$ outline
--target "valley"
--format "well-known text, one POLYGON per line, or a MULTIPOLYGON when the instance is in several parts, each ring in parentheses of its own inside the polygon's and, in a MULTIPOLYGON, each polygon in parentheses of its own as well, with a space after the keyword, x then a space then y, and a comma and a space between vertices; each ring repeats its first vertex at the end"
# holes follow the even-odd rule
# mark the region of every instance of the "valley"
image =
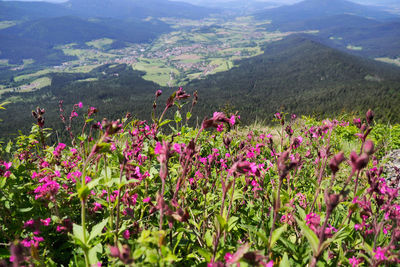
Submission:
MULTIPOLYGON (((15 73, 9 80, 14 81, 1 84, 5 91, 16 90, 21 87, 25 87, 35 79, 57 72, 74 73, 80 72, 87 73, 99 66, 106 64, 128 64, 135 70, 143 71, 145 74, 143 78, 163 86, 174 86, 183 85, 194 79, 200 79, 210 74, 229 70, 235 66, 235 60, 256 56, 262 53, 260 47, 266 43, 276 41, 296 32, 265 31, 265 26, 270 21, 256 21, 250 17, 239 17, 232 20, 228 20, 213 18, 205 19, 201 21, 195 20, 164 18, 163 21, 172 27, 173 31, 163 34, 153 42, 136 44, 131 43, 122 48, 116 49, 111 46, 116 41, 109 38, 93 40, 81 45, 74 43, 56 46, 55 49, 62 51, 64 55, 76 58, 76 59, 64 62, 59 65, 48 67, 30 72, 26 70, 27 64, 19 65, 8 64, 8 68, 15 73)), ((311 31, 298 31, 298 33, 314 33, 311 31)), ((34 90, 40 87, 29 87, 34 90)), ((7 66, 7 62, 3 61, 3 65, 7 66)), ((35 63, 30 60, 31 64, 35 63)))

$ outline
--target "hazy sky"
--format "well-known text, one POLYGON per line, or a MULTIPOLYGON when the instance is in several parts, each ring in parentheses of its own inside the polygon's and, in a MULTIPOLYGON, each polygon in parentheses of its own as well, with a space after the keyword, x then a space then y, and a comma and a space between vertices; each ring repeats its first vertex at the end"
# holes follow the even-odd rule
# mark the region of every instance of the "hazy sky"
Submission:
MULTIPOLYGON (((351 1, 363 4, 383 4, 383 2, 390 3, 396 3, 396 1, 400 1, 400 0, 349 0, 351 1)), ((264 2, 272 2, 277 3, 290 4, 302 1, 303 0, 257 0, 255 1, 264 2)), ((44 1, 48 2, 59 3, 69 1, 67 0, 12 0, 13 1, 44 1)), ((201 1, 209 2, 209 0, 171 0, 174 1, 180 1, 192 3, 196 3, 197 4, 203 2, 201 1)), ((215 2, 228 2, 233 0, 212 0, 215 2)), ((6 1, 10 1, 10 0, 6 0, 6 1)), ((147 0, 142 0, 145 1, 147 0)))

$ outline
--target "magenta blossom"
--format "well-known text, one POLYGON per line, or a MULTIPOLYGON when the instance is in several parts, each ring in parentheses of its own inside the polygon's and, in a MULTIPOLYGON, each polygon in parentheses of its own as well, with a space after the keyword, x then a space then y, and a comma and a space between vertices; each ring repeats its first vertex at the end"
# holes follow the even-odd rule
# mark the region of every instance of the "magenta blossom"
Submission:
POLYGON ((380 248, 382 247, 377 247, 377 249, 373 251, 374 253, 374 257, 378 260, 385 260, 388 258, 385 255, 385 249, 380 248))
POLYGON ((351 258, 349 258, 349 263, 350 263, 352 267, 357 267, 362 261, 362 260, 357 258, 354 256, 351 258))

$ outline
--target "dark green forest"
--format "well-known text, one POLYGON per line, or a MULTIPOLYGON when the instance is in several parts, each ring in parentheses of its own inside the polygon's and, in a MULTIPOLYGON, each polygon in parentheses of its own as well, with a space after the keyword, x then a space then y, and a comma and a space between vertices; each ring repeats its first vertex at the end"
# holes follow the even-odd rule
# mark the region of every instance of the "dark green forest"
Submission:
MULTIPOLYGON (((213 111, 222 110, 242 114, 242 123, 250 123, 256 120, 268 123, 276 112, 286 112, 301 115, 314 115, 318 117, 334 116, 346 112, 364 112, 369 108, 373 109, 381 121, 400 122, 400 69, 386 64, 350 55, 333 49, 301 36, 295 36, 265 46, 263 55, 235 62, 238 66, 228 71, 209 76, 203 80, 196 80, 183 87, 191 94, 196 89, 199 93, 199 104, 194 108, 192 123, 196 123, 196 117, 202 119, 206 116, 211 116, 213 111)), ((10 97, 16 102, 6 106, 7 110, 0 113, 0 117, 4 120, 0 125, 1 136, 8 137, 19 129, 27 132, 34 121, 30 112, 38 106, 46 109, 46 126, 60 130, 61 137, 63 127, 59 118, 58 101, 63 99, 66 112, 70 112, 72 105, 82 101, 86 108, 93 106, 99 108, 98 119, 105 117, 114 119, 123 117, 128 111, 141 119, 150 119, 154 94, 157 89, 162 89, 164 92, 158 104, 158 112, 162 111, 167 97, 174 89, 162 88, 156 84, 142 79, 143 73, 133 70, 124 64, 117 67, 102 66, 87 74, 52 74, 52 85, 39 91, 28 93, 7 93, 3 97, 10 97), (100 79, 94 82, 77 82, 76 79, 85 79, 93 77, 100 79)))

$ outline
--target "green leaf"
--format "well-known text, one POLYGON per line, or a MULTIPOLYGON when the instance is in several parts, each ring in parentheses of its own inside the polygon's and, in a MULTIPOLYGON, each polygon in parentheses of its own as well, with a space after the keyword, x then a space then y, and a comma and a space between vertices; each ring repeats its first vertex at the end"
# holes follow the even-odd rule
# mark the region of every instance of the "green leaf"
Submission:
POLYGON ((86 249, 88 247, 86 243, 84 241, 84 230, 82 226, 75 224, 73 224, 73 237, 78 244, 79 245, 84 248, 86 249))
POLYGON ((88 186, 86 184, 85 186, 81 186, 78 190, 78 197, 81 199, 86 199, 89 194, 90 194, 90 190, 88 186))
POLYGON ((290 267, 290 264, 287 253, 285 252, 283 257, 279 265, 279 267, 290 267))
POLYGON ((7 178, 3 177, 1 177, 0 180, 0 188, 4 188, 6 184, 7 180, 7 178))
POLYGON ((138 259, 139 258, 146 252, 147 248, 143 246, 142 246, 138 248, 134 251, 133 256, 134 259, 138 259))
POLYGON ((19 210, 21 213, 25 213, 30 211, 34 208, 33 207, 29 207, 27 208, 23 208, 19 210))
POLYGON ((339 241, 347 237, 350 234, 345 232, 346 227, 344 227, 337 232, 330 238, 329 238, 322 243, 321 247, 321 251, 325 250, 330 244, 330 243, 334 242, 339 241))
POLYGON ((186 116, 186 120, 189 120, 192 116, 191 112, 187 112, 186 116))
POLYGON ((316 234, 302 221, 296 217, 296 220, 303 233, 307 239, 315 255, 316 253, 317 255, 319 244, 319 240, 316 234))
POLYGON ((210 262, 212 257, 212 253, 211 253, 208 251, 204 249, 200 248, 196 251, 203 257, 204 257, 206 262, 210 262))
POLYGON ((300 216, 300 219, 305 220, 306 214, 303 208, 298 205, 296 205, 296 208, 300 216))
POLYGON ((269 245, 270 248, 273 247, 277 240, 279 239, 283 232, 287 230, 287 224, 286 224, 281 227, 274 230, 271 237, 271 243, 269 245))
POLYGON ((228 232, 232 230, 237 224, 239 219, 239 217, 237 217, 233 216, 229 218, 228 223, 228 232))
POLYGON ((224 218, 218 214, 216 215, 217 221, 217 230, 219 225, 221 231, 223 231, 224 230, 227 223, 226 222, 225 218, 224 218))
POLYGON ((159 128, 160 127, 173 121, 171 120, 167 119, 169 120, 165 120, 159 124, 159 128))
POLYGON ((267 245, 269 241, 267 236, 266 236, 264 231, 260 232, 262 231, 258 231, 254 233, 256 234, 259 238, 261 238, 264 244, 267 245))
POLYGON ((178 123, 182 121, 182 117, 179 111, 180 110, 177 110, 174 116, 174 119, 176 123, 178 123))
POLYGON ((96 264, 97 262, 101 262, 101 260, 99 260, 103 251, 103 247, 101 243, 98 244, 90 249, 89 252, 89 262, 93 264, 96 264))
POLYGON ((101 235, 102 231, 106 225, 108 221, 108 218, 105 218, 104 220, 92 227, 92 229, 89 238, 88 243, 95 238, 100 235, 101 235))
POLYGON ((207 246, 211 248, 213 243, 213 238, 211 232, 212 231, 207 230, 209 231, 206 231, 204 238, 205 238, 206 244, 207 246))

